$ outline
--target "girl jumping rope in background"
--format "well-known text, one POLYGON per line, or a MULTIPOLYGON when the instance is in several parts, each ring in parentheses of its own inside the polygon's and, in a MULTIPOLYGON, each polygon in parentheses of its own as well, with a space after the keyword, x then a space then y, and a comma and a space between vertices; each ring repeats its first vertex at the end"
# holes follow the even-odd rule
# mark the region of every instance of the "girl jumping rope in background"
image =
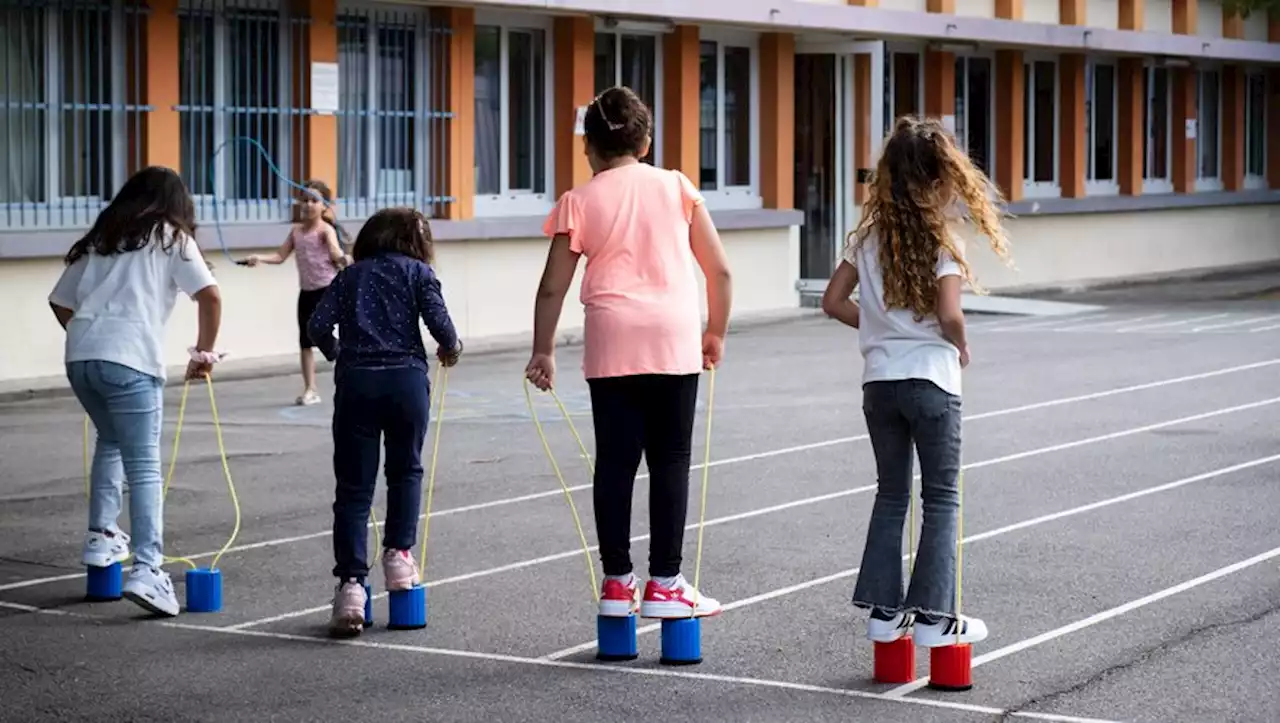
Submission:
POLYGON ((130 525, 135 544, 135 562, 122 594, 152 613, 175 616, 180 609, 168 574, 163 571, 163 503, 160 451, 164 381, 164 330, 180 289, 198 304, 198 335, 185 376, 189 380, 207 375, 220 324, 221 306, 219 289, 196 244, 194 205, 180 177, 168 168, 149 167, 132 176, 99 215, 90 231, 73 245, 66 256, 67 266, 48 299, 57 319, 66 330, 65 363, 70 386, 98 430, 90 478, 89 530, 83 547, 83 563, 104 568, 128 558, 131 538, 116 525, 122 502, 122 480, 128 479, 130 525))
POLYGON ((824 294, 823 309, 828 315, 858 330, 863 363, 863 409, 877 466, 878 487, 852 603, 871 610, 867 636, 874 642, 892 642, 912 633, 916 645, 933 647, 981 641, 988 635, 984 621, 956 614, 958 486, 961 458, 961 370, 970 363, 960 296, 963 281, 974 281, 952 224, 958 223, 957 198, 998 256, 1008 259, 1007 244, 996 203, 1000 194, 937 121, 902 118, 885 144, 859 226, 846 244, 843 257, 824 294), (921 459, 923 522, 917 558, 904 600, 901 538, 912 492, 912 445, 921 459), (849 299, 857 286, 858 303, 849 299))
POLYGON ((366 528, 375 491, 380 442, 385 438, 387 495, 382 561, 386 588, 390 591, 410 589, 419 583, 419 570, 410 552, 415 543, 422 476, 421 451, 429 420, 431 391, 428 376, 428 364, 418 320, 422 320, 437 343, 437 357, 443 366, 455 365, 463 349, 443 299, 440 283, 432 267, 433 247, 427 219, 410 208, 380 210, 365 223, 353 247, 354 263, 336 276, 308 323, 307 330, 316 339, 331 335, 336 324, 339 328, 333 425, 335 489, 333 539, 337 582, 329 631, 336 636, 357 635, 362 631, 366 596, 363 584, 368 573, 366 528))
POLYGON ((721 241, 698 192, 683 174, 641 163, 652 142, 650 111, 630 89, 617 87, 605 91, 588 106, 584 122, 586 155, 595 174, 588 183, 563 195, 544 226, 552 241, 536 299, 533 353, 525 374, 544 392, 555 384, 554 337, 564 299, 581 256, 588 258, 580 298, 585 307, 584 372, 590 388, 597 457, 593 484, 595 517, 605 578, 599 604, 600 616, 627 616, 635 611, 639 592, 629 553, 632 492, 642 453, 647 461, 651 482, 650 513, 652 537, 648 581, 639 610, 643 617, 664 618, 715 615, 721 604, 693 589, 680 572, 687 503, 692 434, 700 371, 720 363, 731 304, 731 279, 721 241), (695 262, 706 276, 709 319, 704 333, 701 327, 695 262))
POLYGON ((312 180, 302 184, 307 190, 299 195, 299 222, 294 225, 285 241, 276 252, 268 256, 251 255, 244 260, 250 268, 262 263, 276 265, 284 263, 295 252, 300 288, 297 303, 297 320, 299 332, 300 362, 304 385, 303 393, 295 400, 297 405, 314 405, 321 401, 315 382, 315 362, 313 347, 319 347, 326 356, 330 356, 335 341, 331 334, 312 340, 307 331, 308 321, 338 271, 347 264, 348 260, 339 243, 337 223, 332 211, 332 196, 330 190, 323 182, 312 180))

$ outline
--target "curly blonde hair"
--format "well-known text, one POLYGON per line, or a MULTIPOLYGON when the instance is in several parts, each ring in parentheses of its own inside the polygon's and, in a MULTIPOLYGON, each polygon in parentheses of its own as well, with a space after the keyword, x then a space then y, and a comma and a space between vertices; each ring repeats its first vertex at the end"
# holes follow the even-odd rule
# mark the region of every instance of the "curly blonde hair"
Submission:
POLYGON ((859 248, 874 229, 878 236, 878 259, 883 274, 885 307, 911 309, 917 321, 936 312, 937 290, 936 267, 941 250, 949 253, 960 267, 965 281, 978 293, 982 293, 950 227, 956 202, 966 205, 969 218, 988 239, 992 250, 1009 264, 1008 242, 1002 225, 1001 194, 984 173, 973 165, 967 154, 957 147, 948 131, 937 120, 900 117, 880 156, 859 226, 851 234, 859 248))

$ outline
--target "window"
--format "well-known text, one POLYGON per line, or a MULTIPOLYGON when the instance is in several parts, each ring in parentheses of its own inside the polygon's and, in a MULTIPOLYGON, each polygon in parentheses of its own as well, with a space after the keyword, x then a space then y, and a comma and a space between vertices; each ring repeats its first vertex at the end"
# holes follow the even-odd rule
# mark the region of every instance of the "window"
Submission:
POLYGON ((1251 72, 1246 75, 1245 94, 1245 168, 1246 186, 1265 189, 1266 185, 1267 146, 1266 148, 1267 132, 1266 93, 1267 89, 1266 74, 1259 72, 1251 72))
POLYGON ((1027 196, 1058 195, 1058 78, 1056 60, 1038 60, 1025 64, 1026 91, 1024 97, 1025 126, 1024 135, 1024 178, 1027 196))
POLYGON ((921 55, 918 51, 895 51, 889 53, 890 62, 886 64, 886 76, 884 100, 884 135, 889 135, 895 126, 897 119, 905 115, 918 115, 922 113, 923 99, 923 85, 921 81, 922 66, 921 55))
POLYGON ((547 31, 543 26, 496 25, 477 25, 475 45, 475 158, 477 199, 476 215, 522 215, 542 212, 550 206, 551 169, 549 161, 551 140, 548 96, 553 92, 548 83, 547 31))
POLYGON ((1171 131, 1171 101, 1169 91, 1169 72, 1166 68, 1148 66, 1144 78, 1144 95, 1146 99, 1144 150, 1144 192, 1172 192, 1169 170, 1171 161, 1170 135, 1171 131))
POLYGON ((955 81, 956 107, 956 137, 962 148, 966 150, 974 164, 990 176, 994 171, 993 157, 994 145, 992 141, 993 124, 992 63, 988 58, 958 56, 956 60, 955 81))
POLYGON ((0 174, 0 227, 80 227, 89 225, 129 173, 140 167, 141 144, 130 140, 130 130, 137 136, 136 104, 141 94, 141 74, 128 64, 138 56, 124 39, 137 33, 143 18, 132 2, 80 2, 71 7, 43 7, 38 3, 9 3, 0 8, 0 106, 0 137, 5 139, 4 169, 0 174))
POLYGON ((1086 146, 1086 179, 1091 193, 1118 192, 1116 166, 1117 156, 1115 144, 1117 130, 1116 95, 1116 69, 1114 64, 1090 61, 1086 66, 1085 124, 1086 146))
POLYGON ((652 118, 653 140, 649 153, 643 160, 654 164, 659 159, 660 137, 659 130, 661 114, 661 78, 660 41, 656 35, 630 34, 611 32, 598 32, 595 39, 595 86, 596 94, 616 85, 626 86, 634 91, 650 110, 652 118))
POLYGON ((440 165, 439 130, 433 101, 443 99, 441 64, 443 54, 442 31, 429 23, 429 16, 417 10, 363 12, 350 9, 338 18, 339 92, 338 137, 338 197, 343 201, 346 215, 368 216, 378 207, 396 204, 435 205, 443 201, 422 191, 431 191, 436 178, 428 174, 440 165))
POLYGON ((699 185, 704 195, 709 193, 708 202, 719 206, 736 205, 743 207, 758 206, 756 136, 755 130, 758 114, 756 92, 755 41, 720 40, 714 37, 700 42, 700 88, 700 156, 699 185))
POLYGON ((271 168, 302 170, 292 164, 289 117, 303 109, 293 107, 292 88, 291 67, 304 67, 303 59, 290 56, 296 45, 279 9, 260 9, 204 0, 191 0, 179 6, 180 139, 182 175, 195 198, 202 217, 215 213, 223 220, 279 220, 289 216, 293 191, 271 168))
POLYGON ((1216 70, 1200 70, 1197 74, 1198 81, 1197 132, 1198 175, 1197 190, 1217 190, 1221 187, 1220 176, 1220 73, 1216 70))

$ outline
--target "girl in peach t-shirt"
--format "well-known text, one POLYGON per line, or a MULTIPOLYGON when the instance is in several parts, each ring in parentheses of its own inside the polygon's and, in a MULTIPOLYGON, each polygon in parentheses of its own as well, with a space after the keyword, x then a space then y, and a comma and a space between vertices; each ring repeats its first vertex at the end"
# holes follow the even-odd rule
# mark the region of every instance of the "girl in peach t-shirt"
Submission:
POLYGON ((554 386, 554 332, 580 256, 588 258, 580 293, 585 309, 584 371, 591 393, 597 459, 593 483, 595 516, 604 574, 599 614, 624 617, 636 611, 639 590, 629 554, 632 491, 642 453, 650 470, 651 543, 648 580, 638 612, 645 618, 673 618, 714 615, 722 609, 716 600, 696 592, 679 571, 686 518, 692 434, 700 372, 720 362, 731 303, 730 275, 721 241, 697 190, 684 174, 640 163, 651 145, 651 114, 641 100, 627 87, 608 88, 589 105, 584 120, 585 152, 595 175, 587 184, 563 194, 543 228, 552 241, 536 300, 533 352, 525 375, 543 391, 554 386), (702 330, 696 265, 707 279, 708 323, 702 330))

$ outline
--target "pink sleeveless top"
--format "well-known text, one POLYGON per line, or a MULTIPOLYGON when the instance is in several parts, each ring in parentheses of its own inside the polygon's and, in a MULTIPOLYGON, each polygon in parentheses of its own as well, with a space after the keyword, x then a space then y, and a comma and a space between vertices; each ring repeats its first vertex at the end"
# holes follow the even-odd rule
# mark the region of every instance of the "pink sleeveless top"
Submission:
POLYGON ((308 291, 326 288, 338 273, 334 264, 323 232, 324 226, 320 225, 311 231, 304 231, 297 227, 293 232, 293 241, 300 286, 304 290, 308 291))

